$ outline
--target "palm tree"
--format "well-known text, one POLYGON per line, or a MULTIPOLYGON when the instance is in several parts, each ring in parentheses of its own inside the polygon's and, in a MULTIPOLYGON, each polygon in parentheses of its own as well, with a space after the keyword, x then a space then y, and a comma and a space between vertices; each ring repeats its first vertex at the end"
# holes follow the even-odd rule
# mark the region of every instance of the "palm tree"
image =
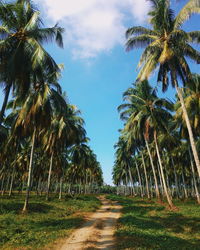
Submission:
POLYGON ((145 49, 141 57, 138 65, 141 69, 138 75, 138 80, 142 81, 149 78, 149 77, 158 67, 158 76, 157 81, 162 83, 162 88, 164 92, 167 89, 171 80, 172 87, 175 87, 182 106, 184 117, 188 131, 193 154, 198 172, 200 177, 200 163, 189 118, 185 106, 181 90, 178 85, 178 77, 181 79, 183 84, 191 81, 191 74, 189 65, 185 57, 189 58, 196 63, 200 63, 200 53, 190 44, 198 44, 200 41, 200 32, 198 31, 187 32, 181 29, 182 26, 186 20, 188 20, 193 13, 200 13, 200 2, 196 0, 191 0, 184 6, 176 17, 175 16, 173 11, 170 7, 170 0, 150 0, 152 7, 151 11, 149 12, 150 22, 152 29, 146 28, 139 26, 129 28, 126 33, 127 39, 126 48, 129 50, 140 47, 144 47, 145 49))
MULTIPOLYGON (((34 151, 35 145, 38 140, 39 142, 43 129, 47 130, 51 124, 52 104, 52 92, 48 84, 43 84, 45 85, 41 85, 37 89, 33 89, 27 97, 26 100, 18 110, 18 114, 13 125, 13 130, 11 139, 17 135, 31 138, 30 140, 31 150, 29 162, 28 178, 27 187, 26 197, 24 206, 23 211, 27 211, 29 196, 32 174, 33 163, 34 151)), ((20 102, 18 98, 14 103, 20 102)))
POLYGON ((59 97, 57 92, 56 97, 57 101, 61 102, 59 106, 57 105, 51 120, 51 124, 49 130, 45 131, 43 138, 43 143, 45 151, 50 155, 50 163, 48 179, 47 190, 47 195, 46 199, 48 200, 49 196, 50 182, 53 162, 53 158, 55 155, 59 156, 64 152, 65 148, 69 147, 81 141, 85 136, 85 131, 82 126, 84 121, 78 115, 79 112, 75 110, 73 106, 66 103, 66 102, 62 96, 59 97))
MULTIPOLYGON (((140 135, 145 141, 147 146, 147 150, 149 151, 148 142, 150 136, 152 136, 156 147, 156 151, 160 168, 165 193, 170 207, 173 207, 173 204, 169 195, 166 184, 160 152, 158 144, 157 136, 160 131, 166 133, 168 130, 167 126, 168 122, 172 117, 168 110, 172 111, 173 105, 168 101, 164 99, 158 98, 155 91, 149 86, 148 81, 144 81, 139 84, 133 89, 132 94, 129 88, 129 94, 127 98, 132 106, 132 113, 128 119, 125 126, 124 130, 131 133, 135 129, 135 133, 140 135)), ((155 169, 152 163, 152 169, 154 174, 155 184, 156 182, 155 169)), ((151 158, 151 154, 149 153, 149 154, 151 158)))
MULTIPOLYGON (((138 144, 136 145, 141 145, 145 144, 147 149, 148 154, 149 156, 154 178, 157 199, 160 200, 160 194, 156 175, 156 171, 153 160, 148 141, 149 139, 149 132, 147 129, 145 132, 145 127, 143 127, 144 131, 140 131, 137 127, 135 122, 130 122, 132 118, 133 119, 134 119, 144 112, 141 110, 141 106, 145 108, 145 105, 144 105, 146 101, 152 103, 152 101, 154 101, 156 97, 155 92, 149 85, 147 81, 143 81, 140 85, 135 85, 135 88, 130 88, 126 91, 124 92, 123 97, 124 95, 124 100, 127 101, 126 103, 121 105, 118 107, 118 111, 122 111, 120 115, 121 119, 126 121, 124 131, 129 134, 128 135, 128 147, 130 148, 134 148, 133 145, 138 144)), ((147 128, 148 130, 148 125, 147 128)))
MULTIPOLYGON (((131 169, 133 166, 132 152, 127 146, 127 142, 125 136, 121 135, 123 136, 120 136, 118 143, 116 143, 114 147, 116 149, 115 158, 116 156, 115 165, 119 167, 123 170, 122 173, 125 174, 126 180, 126 185, 128 184, 128 180, 132 185, 132 190, 133 194, 135 194, 134 185, 134 183, 131 169)), ((138 166, 137 161, 135 162, 138 175, 138 179, 140 186, 141 196, 143 195, 142 186, 140 175, 140 172, 138 166)))
POLYGON ((43 24, 39 13, 29 0, 18 0, 13 3, 5 3, 1 1, 0 6, 0 20, 1 24, 0 35, 0 82, 4 85, 5 96, 0 115, 0 125, 2 122, 9 95, 11 88, 22 97, 25 97, 31 85, 37 86, 39 78, 40 84, 45 82, 44 77, 55 72, 59 72, 59 67, 53 59, 42 46, 44 42, 48 42, 54 39, 61 48, 63 46, 62 37, 63 29, 56 25, 51 28, 43 28, 43 24))
POLYGON ((97 171, 98 173, 97 178, 98 176, 97 182, 101 182, 102 178, 102 172, 101 172, 99 163, 97 161, 96 156, 93 152, 88 145, 83 142, 82 143, 76 144, 71 147, 69 151, 70 151, 70 155, 71 163, 73 167, 70 170, 71 174, 70 172, 71 179, 70 177, 70 182, 72 182, 72 181, 76 183, 82 179, 82 183, 84 183, 85 187, 85 193, 87 192, 87 188, 92 184, 92 177, 94 177, 94 173, 97 171))

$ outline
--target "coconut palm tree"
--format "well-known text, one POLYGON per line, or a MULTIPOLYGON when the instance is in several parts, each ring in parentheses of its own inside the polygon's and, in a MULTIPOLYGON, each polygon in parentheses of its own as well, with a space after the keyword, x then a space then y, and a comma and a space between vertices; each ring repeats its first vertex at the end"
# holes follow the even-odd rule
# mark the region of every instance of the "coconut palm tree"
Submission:
MULTIPOLYGON (((150 86, 147 81, 143 81, 139 86, 139 84, 134 87, 129 88, 128 90, 124 92, 123 96, 126 103, 119 106, 118 111, 121 111, 120 118, 126 121, 124 131, 129 134, 128 135, 128 140, 127 138, 128 146, 133 149, 133 145, 137 144, 138 145, 146 145, 147 151, 149 156, 154 178, 157 199, 160 200, 160 194, 156 175, 156 171, 153 160, 148 141, 149 139, 149 132, 148 130, 140 132, 142 131, 136 129, 137 127, 135 123, 130 122, 131 119, 135 119, 135 117, 138 117, 138 114, 143 112, 140 108, 145 106, 144 103, 148 100, 151 104, 156 98, 155 90, 153 90, 150 86)), ((145 130, 145 126, 144 129, 145 130)))
POLYGON ((189 19, 193 13, 200 13, 200 1, 196 0, 190 0, 180 11, 177 16, 174 15, 174 11, 171 9, 169 0, 150 0, 152 8, 148 15, 152 29, 139 26, 129 28, 126 33, 127 39, 126 48, 129 50, 140 47, 145 48, 143 52, 138 65, 140 69, 138 76, 138 80, 142 81, 149 78, 149 77, 158 67, 158 74, 157 81, 162 83, 162 88, 165 92, 171 81, 171 85, 176 88, 177 93, 180 100, 189 135, 190 142, 196 165, 200 177, 200 163, 195 143, 192 129, 185 105, 183 98, 182 91, 178 85, 178 78, 180 78, 183 84, 191 81, 191 74, 189 65, 186 58, 189 58, 196 63, 200 63, 200 53, 191 45, 200 43, 200 31, 195 31, 187 32, 182 29, 184 22, 189 19))
MULTIPOLYGON (((133 194, 135 194, 134 185, 134 183, 131 169, 133 166, 132 150, 128 149, 126 139, 123 135, 119 137, 118 143, 115 144, 114 147, 116 150, 115 155, 116 159, 115 161, 115 165, 118 166, 123 169, 123 173, 125 174, 126 184, 127 186, 129 181, 132 185, 132 190, 133 194)), ((138 179, 140 186, 141 196, 143 196, 142 185, 140 175, 140 171, 138 167, 138 165, 136 162, 136 167, 138 175, 138 179)))
POLYGON ((0 20, 1 24, 0 33, 0 81, 4 87, 5 95, 4 100, 0 114, 0 124, 1 124, 10 93, 12 87, 13 91, 22 97, 25 97, 31 85, 37 85, 40 78, 40 84, 45 82, 44 77, 55 72, 59 72, 60 69, 54 60, 43 47, 44 43, 55 39, 58 45, 61 47, 63 46, 62 37, 63 29, 56 25, 51 28, 44 28, 43 23, 40 17, 40 13, 29 0, 17 0, 16 2, 8 3, 0 2, 0 20))
MULTIPOLYGON (((140 135, 145 141, 147 146, 147 150, 149 151, 148 142, 147 142, 151 136, 154 141, 156 147, 156 151, 160 168, 165 193, 170 207, 173 207, 173 204, 169 195, 168 192, 165 178, 163 168, 158 142, 158 135, 160 131, 165 133, 169 131, 167 127, 168 121, 173 117, 168 111, 172 111, 173 105, 168 101, 164 99, 158 98, 155 91, 149 86, 148 81, 144 81, 134 87, 136 88, 132 90, 135 94, 131 93, 130 88, 129 90, 127 98, 129 102, 132 107, 132 113, 129 117, 126 123, 124 130, 131 133, 135 130, 135 133, 140 135)), ((154 173, 155 183, 156 183, 155 167, 152 167, 153 173, 154 173)))
POLYGON ((49 130, 45 131, 43 138, 43 143, 45 151, 50 155, 50 163, 48 179, 47 190, 47 195, 46 199, 48 200, 49 196, 50 182, 53 163, 53 157, 56 156, 62 155, 65 149, 66 148, 80 142, 85 136, 85 131, 83 127, 83 119, 78 116, 79 112, 75 110, 73 106, 66 103, 64 99, 63 100, 61 95, 60 97, 62 112, 58 109, 54 110, 55 114, 52 117, 51 124, 49 130))

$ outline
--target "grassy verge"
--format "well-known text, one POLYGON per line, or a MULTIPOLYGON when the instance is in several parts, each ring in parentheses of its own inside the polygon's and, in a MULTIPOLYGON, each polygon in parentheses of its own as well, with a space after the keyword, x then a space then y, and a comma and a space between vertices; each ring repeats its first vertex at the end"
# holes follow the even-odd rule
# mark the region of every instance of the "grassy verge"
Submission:
POLYGON ((33 196, 30 200, 30 209, 28 214, 22 214, 21 211, 25 197, 16 195, 11 198, 6 197, 0 198, 0 249, 45 249, 44 247, 59 238, 67 236, 74 229, 80 226, 84 220, 83 216, 85 212, 90 212, 96 210, 100 205, 99 200, 93 196, 81 196, 76 199, 69 199, 64 201, 60 201, 56 198, 51 197, 51 201, 46 202, 44 197, 39 197, 33 196))
POLYGON ((174 212, 168 210, 163 206, 153 201, 142 200, 138 198, 129 198, 113 196, 109 196, 109 198, 119 201, 123 207, 122 212, 122 216, 118 222, 116 234, 116 245, 115 249, 178 249, 200 249, 200 206, 193 201, 183 202, 178 201, 174 203, 178 208, 178 210, 174 212))

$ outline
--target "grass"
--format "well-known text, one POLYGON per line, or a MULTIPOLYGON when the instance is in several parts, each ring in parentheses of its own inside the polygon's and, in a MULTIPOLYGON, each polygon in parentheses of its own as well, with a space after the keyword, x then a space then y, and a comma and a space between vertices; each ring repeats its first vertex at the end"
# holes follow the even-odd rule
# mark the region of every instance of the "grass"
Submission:
POLYGON ((110 195, 109 198, 120 202, 123 207, 122 212, 122 217, 118 220, 116 235, 116 243, 115 250, 124 249, 176 249, 200 249, 200 206, 193 201, 183 202, 179 201, 175 201, 175 205, 178 207, 178 211, 169 211, 165 206, 152 201, 143 200, 138 198, 130 198, 110 195))
POLYGON ((76 199, 72 199, 70 198, 64 201, 60 201, 56 198, 51 197, 50 201, 45 201, 45 197, 40 197, 32 196, 30 200, 30 211, 26 214, 22 214, 21 209, 23 208, 24 196, 14 195, 13 197, 9 198, 5 196, 0 198, 0 249, 45 249, 46 246, 54 242, 58 239, 68 236, 72 230, 80 226, 84 221, 84 213, 94 211, 100 206, 100 201, 93 196, 81 196, 76 199))

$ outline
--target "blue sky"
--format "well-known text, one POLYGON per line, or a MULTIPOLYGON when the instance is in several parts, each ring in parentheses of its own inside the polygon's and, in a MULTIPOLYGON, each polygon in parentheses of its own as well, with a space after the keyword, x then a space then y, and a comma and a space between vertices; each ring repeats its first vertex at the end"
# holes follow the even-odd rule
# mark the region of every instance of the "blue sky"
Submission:
MULTIPOLYGON (((64 27, 66 31, 64 36, 65 46, 64 50, 60 49, 55 46, 48 45, 46 47, 58 63, 64 63, 65 67, 62 78, 60 82, 69 99, 70 103, 74 104, 81 110, 88 136, 91 139, 90 144, 102 166, 105 182, 111 185, 112 181, 111 173, 114 160, 114 150, 113 145, 117 142, 119 134, 118 131, 123 125, 119 118, 117 108, 122 102, 122 94, 134 81, 137 75, 136 67, 142 50, 134 51, 127 53, 124 48, 124 33, 127 27, 137 25, 146 25, 147 13, 149 6, 144 0, 61 0, 34 0, 41 11, 46 25, 50 26, 58 21, 60 26, 64 27)), ((199 29, 199 17, 195 17, 190 20, 184 28, 195 30, 199 29)), ((174 2, 175 10, 188 1, 180 1, 179 4, 174 2)), ((193 71, 198 72, 199 65, 193 66, 193 71)), ((167 96, 172 97, 172 90, 168 91, 167 96)), ((2 101, 2 94, 0 94, 0 105, 2 101)), ((150 81, 154 83, 154 76, 150 81)))

